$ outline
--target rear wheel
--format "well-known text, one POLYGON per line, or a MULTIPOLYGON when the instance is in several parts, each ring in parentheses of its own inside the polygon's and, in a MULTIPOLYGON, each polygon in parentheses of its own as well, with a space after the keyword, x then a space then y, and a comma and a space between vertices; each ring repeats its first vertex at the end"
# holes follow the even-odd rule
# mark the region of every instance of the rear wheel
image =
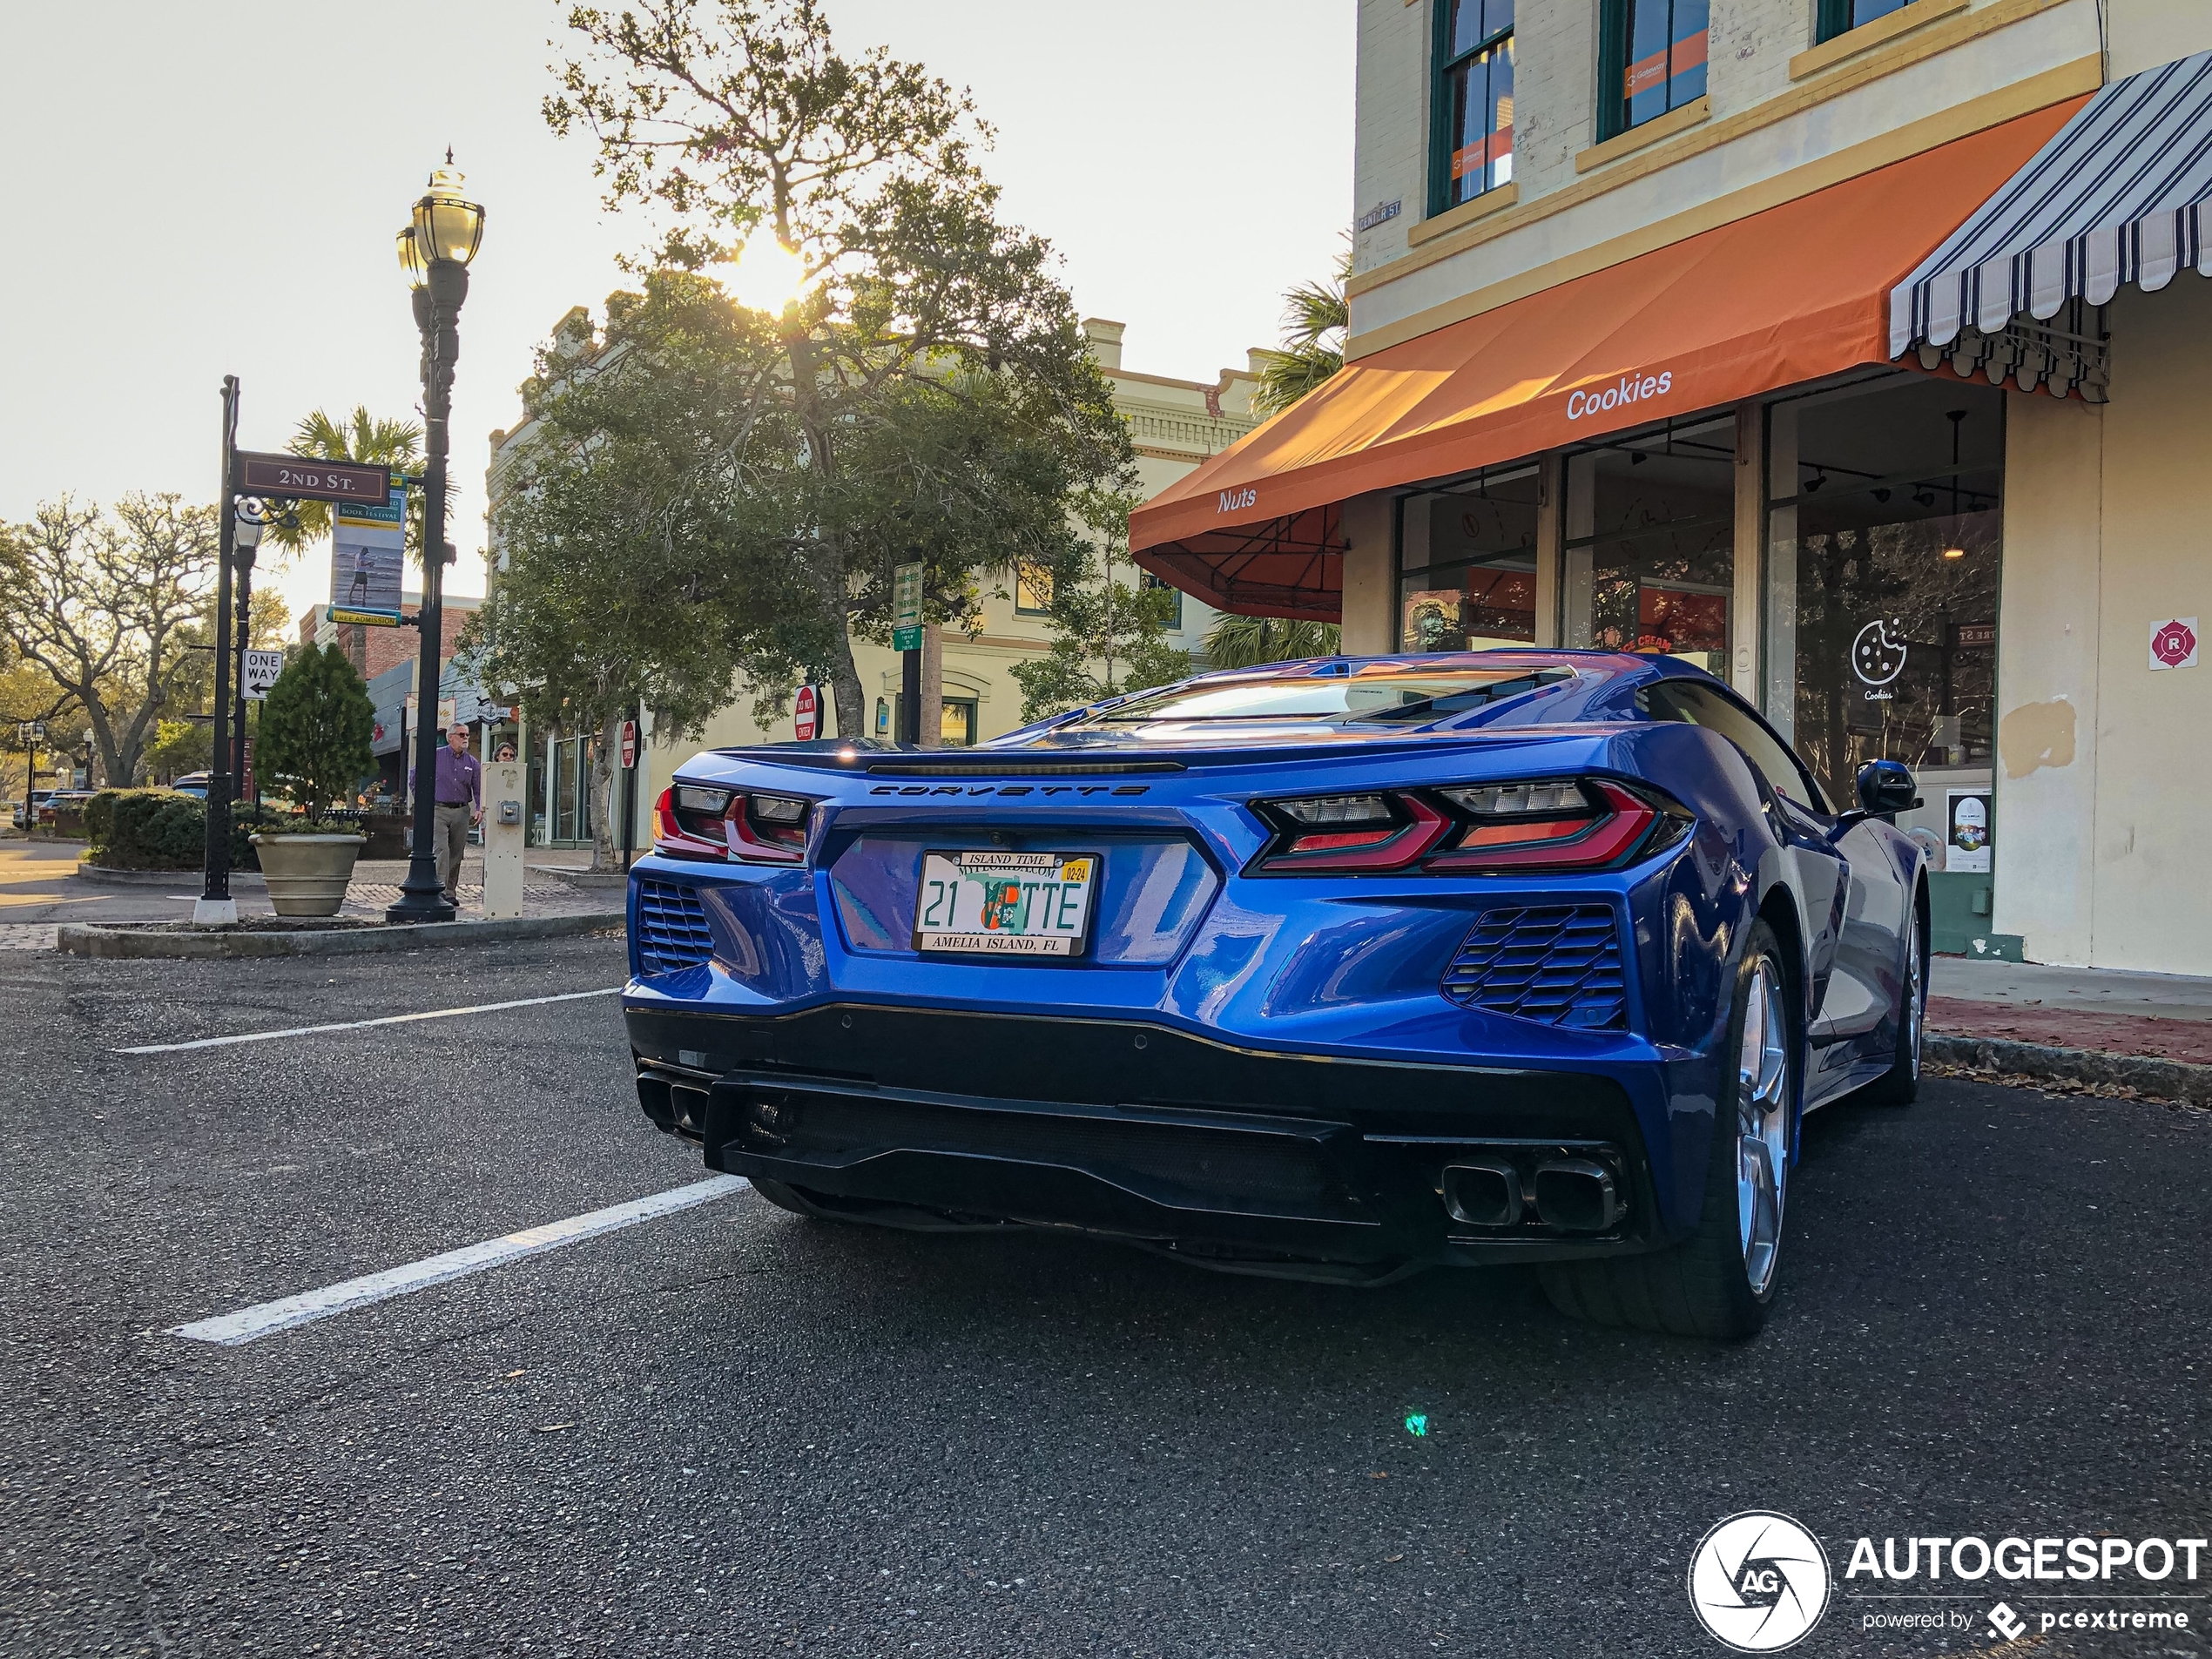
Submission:
POLYGON ((1698 1229, 1688 1240, 1661 1252, 1543 1264, 1538 1271, 1547 1295, 1560 1312, 1598 1323, 1709 1339, 1747 1339, 1762 1328, 1774 1293, 1786 1196, 1791 1121, 1796 1098, 1797 1053, 1778 942, 1764 922, 1754 924, 1736 984, 1721 1089, 1698 1229))
POLYGON ((801 1198, 794 1190, 780 1182, 757 1178, 750 1182, 755 1190, 772 1205, 792 1213, 811 1218, 823 1218, 821 1211, 801 1198))
POLYGON ((1865 1089, 1863 1096, 1869 1103, 1901 1106, 1910 1104, 1917 1098, 1920 1075, 1925 1008, 1927 945, 1926 934, 1916 921, 1908 941, 1906 967, 1900 988, 1900 1001, 1895 1021, 1897 1036, 1892 1069, 1865 1089))

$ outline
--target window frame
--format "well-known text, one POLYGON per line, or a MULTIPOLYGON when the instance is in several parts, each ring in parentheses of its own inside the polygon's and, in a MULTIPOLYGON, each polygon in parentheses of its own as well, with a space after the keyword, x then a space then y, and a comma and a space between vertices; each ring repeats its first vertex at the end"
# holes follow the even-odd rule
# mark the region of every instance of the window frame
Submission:
POLYGON ((1046 617, 1051 614, 1053 577, 1048 570, 1033 576, 1018 562, 1015 567, 1012 594, 1015 613, 1017 617, 1046 617), (1024 604, 1024 588, 1028 588, 1033 595, 1040 585, 1044 590, 1042 604, 1035 606, 1024 604))
MULTIPOLYGON (((1683 106, 1669 101, 1662 111, 1640 121, 1630 120, 1631 98, 1626 91, 1632 0, 1600 0, 1597 73, 1596 138, 1600 143, 1612 139, 1683 106)), ((1670 93, 1675 73, 1672 68, 1672 51, 1678 43, 1673 33, 1674 7, 1680 0, 1669 0, 1669 73, 1664 83, 1670 93)), ((1837 0, 1816 0, 1823 16, 1837 0)), ((1840 0, 1847 10, 1850 0, 1840 0)), ((1709 15, 1708 39, 1711 26, 1709 15)))
MULTIPOLYGON (((1814 44, 1824 44, 1865 25, 1853 20, 1854 0, 1816 0, 1814 44)), ((1885 17, 1907 8, 1915 0, 1902 0, 1885 17)), ((1870 24, 1881 19, 1867 19, 1870 24)))
POLYGON ((1432 218, 1480 199, 1493 190, 1505 188, 1507 184, 1486 186, 1461 201, 1453 199, 1451 170, 1454 136, 1450 130, 1452 106, 1450 83, 1453 71, 1514 39, 1516 29, 1511 24, 1481 39, 1464 52, 1453 54, 1450 37, 1454 0, 1433 0, 1430 90, 1428 217, 1432 218))

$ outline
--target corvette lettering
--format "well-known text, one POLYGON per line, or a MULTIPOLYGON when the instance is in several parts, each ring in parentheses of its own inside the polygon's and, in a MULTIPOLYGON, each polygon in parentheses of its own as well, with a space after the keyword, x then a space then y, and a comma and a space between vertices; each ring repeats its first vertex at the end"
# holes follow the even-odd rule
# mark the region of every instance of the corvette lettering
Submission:
POLYGON ((1664 371, 1656 375, 1633 374, 1622 377, 1615 385, 1599 391, 1578 390, 1568 395, 1566 411, 1567 418, 1571 421, 1670 393, 1673 381, 1672 371, 1664 371))
POLYGON ((981 797, 1015 798, 1035 794, 1049 797, 1072 793, 1085 797, 1105 794, 1120 797, 1139 796, 1149 792, 1150 786, 986 786, 975 787, 957 785, 921 786, 881 785, 872 787, 870 793, 876 796, 978 798, 981 797))

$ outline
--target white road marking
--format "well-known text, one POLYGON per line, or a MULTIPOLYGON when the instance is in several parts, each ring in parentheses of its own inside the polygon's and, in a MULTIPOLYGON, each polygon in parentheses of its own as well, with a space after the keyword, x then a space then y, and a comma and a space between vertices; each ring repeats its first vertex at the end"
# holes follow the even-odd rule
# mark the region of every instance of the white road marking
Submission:
POLYGON ((267 1335, 436 1285, 576 1241, 705 1204, 750 1184, 743 1177, 718 1175, 691 1185, 516 1232, 416 1262, 220 1316, 170 1328, 165 1334, 224 1345, 241 1345, 267 1335))
POLYGON ((461 1016, 618 994, 622 987, 598 989, 314 1026, 236 1035, 188 1042, 122 1048, 113 1051, 127 1055, 148 1055, 199 1049, 293 1037, 461 1016))

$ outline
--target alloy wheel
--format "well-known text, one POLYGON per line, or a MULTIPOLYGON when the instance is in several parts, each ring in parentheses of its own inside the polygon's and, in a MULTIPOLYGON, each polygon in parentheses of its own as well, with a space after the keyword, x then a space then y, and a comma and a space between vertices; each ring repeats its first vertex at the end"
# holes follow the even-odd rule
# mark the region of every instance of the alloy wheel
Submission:
POLYGON ((1917 932, 1908 938, 1908 968, 1905 991, 1906 1050, 1911 1078, 1917 1080, 1920 1074, 1925 1009, 1924 952, 1917 932))
POLYGON ((1787 1163, 1789 1088, 1788 1029, 1779 980, 1770 960, 1759 961, 1749 989, 1743 1029, 1737 1101, 1738 1123, 1737 1202, 1744 1271, 1752 1295, 1764 1298, 1772 1277, 1780 1241, 1787 1163))

